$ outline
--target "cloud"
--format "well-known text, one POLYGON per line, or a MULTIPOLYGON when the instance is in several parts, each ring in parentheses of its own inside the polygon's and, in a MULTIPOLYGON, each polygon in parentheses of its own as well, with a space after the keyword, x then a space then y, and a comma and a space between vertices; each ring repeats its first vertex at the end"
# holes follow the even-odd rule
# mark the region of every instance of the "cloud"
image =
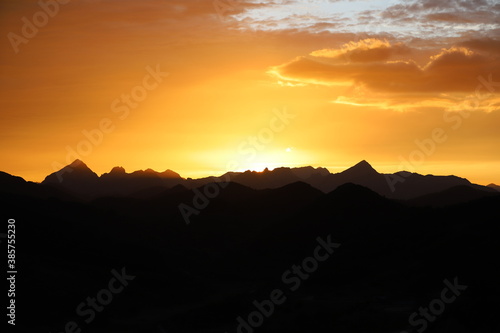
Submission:
POLYGON ((453 24, 457 23, 462 24, 482 24, 486 25, 499 23, 498 16, 500 14, 498 5, 494 1, 480 0, 420 0, 405 3, 401 3, 388 7, 380 13, 382 18, 401 22, 424 23, 432 22, 453 24))
MULTIPOLYGON (((460 100, 473 93, 479 84, 478 77, 500 79, 500 62, 499 43, 488 40, 475 40, 441 50, 428 58, 427 62, 420 65, 415 60, 404 58, 416 52, 401 43, 392 44, 386 40, 374 39, 366 39, 358 42, 350 42, 337 49, 324 49, 315 51, 306 56, 302 56, 282 65, 273 67, 270 72, 278 77, 282 82, 288 80, 297 83, 328 85, 345 85, 357 93, 350 96, 342 96, 336 99, 336 103, 356 105, 377 106, 385 108, 424 107, 443 107, 449 110, 460 104, 460 100)), ((491 95, 489 102, 483 101, 490 111, 499 100, 492 102, 491 95)))
POLYGON ((448 13, 444 12, 446 13, 434 13, 428 14, 424 17, 430 21, 455 22, 453 23, 470 23, 473 21, 472 20, 462 15, 458 15, 455 13, 448 13))
POLYGON ((310 55, 316 57, 320 57, 338 59, 348 59, 352 62, 369 62, 386 60, 395 55, 406 54, 410 52, 410 49, 404 45, 400 43, 392 45, 386 40, 382 40, 374 38, 368 38, 356 42, 354 41, 345 44, 339 49, 324 49, 312 52, 310 55))
POLYGON ((473 39, 461 42, 459 45, 477 51, 486 53, 493 56, 496 55, 500 55, 500 40, 496 40, 489 38, 483 38, 479 39, 473 39))

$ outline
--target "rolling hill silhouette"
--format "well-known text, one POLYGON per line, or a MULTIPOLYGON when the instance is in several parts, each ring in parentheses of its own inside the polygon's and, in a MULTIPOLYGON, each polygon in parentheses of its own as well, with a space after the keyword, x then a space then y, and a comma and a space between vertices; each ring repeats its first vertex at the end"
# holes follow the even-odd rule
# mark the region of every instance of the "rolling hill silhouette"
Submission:
POLYGON ((492 191, 486 191, 472 187, 463 185, 459 185, 447 189, 443 191, 429 194, 425 195, 412 199, 408 201, 411 205, 424 206, 445 206, 464 203, 472 201, 478 199, 491 196, 495 196, 499 194, 492 191))

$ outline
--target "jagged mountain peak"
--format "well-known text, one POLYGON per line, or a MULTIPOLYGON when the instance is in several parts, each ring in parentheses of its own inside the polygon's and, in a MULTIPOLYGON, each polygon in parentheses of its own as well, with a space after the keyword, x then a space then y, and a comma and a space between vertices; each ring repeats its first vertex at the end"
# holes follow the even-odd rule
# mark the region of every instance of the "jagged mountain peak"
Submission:
POLYGON ((65 167, 69 167, 75 169, 87 170, 91 170, 84 162, 79 159, 75 159, 72 163, 65 167))
POLYGON ((67 174, 67 175, 71 174, 72 176, 79 175, 88 175, 97 176, 84 162, 78 159, 76 159, 70 164, 66 166, 46 177, 46 179, 56 174, 62 175, 63 174, 67 174))
POLYGON ((113 168, 110 172, 110 174, 125 174, 126 172, 124 168, 120 166, 115 166, 117 167, 113 167, 113 168))
POLYGON ((172 170, 168 169, 164 171, 159 174, 164 178, 182 178, 179 174, 172 170))
POLYGON ((370 163, 365 160, 362 160, 353 166, 352 168, 356 168, 361 169, 359 168, 368 169, 372 169, 374 170, 370 163))
POLYGON ((366 160, 362 160, 353 166, 342 172, 342 174, 347 174, 355 176, 377 175, 379 174, 366 160))
POLYGON ((72 163, 49 175, 42 182, 42 184, 67 184, 73 186, 81 186, 86 187, 98 180, 98 175, 87 166, 82 160, 76 159, 72 163))
POLYGON ((114 166, 109 173, 105 173, 101 175, 101 178, 118 178, 116 177, 120 178, 124 177, 128 175, 123 167, 119 166, 114 166))

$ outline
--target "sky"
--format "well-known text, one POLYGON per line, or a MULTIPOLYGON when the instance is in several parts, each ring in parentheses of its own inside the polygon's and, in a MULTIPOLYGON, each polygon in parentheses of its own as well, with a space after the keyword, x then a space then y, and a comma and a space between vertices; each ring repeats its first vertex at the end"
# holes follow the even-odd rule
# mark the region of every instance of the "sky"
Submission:
POLYGON ((128 172, 150 168, 159 171, 171 169, 186 177, 220 175, 228 171, 259 170, 278 167, 319 166, 338 172, 364 159, 380 172, 412 171, 423 174, 458 175, 479 184, 500 183, 500 2, 487 0, 372 0, 276 0, 272 1, 230 0, 2 0, 0 6, 0 170, 37 182, 78 158, 98 174, 108 172, 115 166, 123 166, 128 172))

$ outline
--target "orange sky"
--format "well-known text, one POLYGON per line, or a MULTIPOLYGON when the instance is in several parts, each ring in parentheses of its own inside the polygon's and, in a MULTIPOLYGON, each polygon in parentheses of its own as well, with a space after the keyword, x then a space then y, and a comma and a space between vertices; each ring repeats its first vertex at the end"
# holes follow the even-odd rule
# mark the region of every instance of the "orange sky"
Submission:
POLYGON ((8 0, 0 3, 0 99, 0 170, 34 181, 41 181, 46 175, 79 158, 100 175, 118 164, 128 171, 150 168, 160 171, 171 168, 185 177, 218 175, 232 169, 240 170, 282 166, 323 166, 337 172, 365 158, 380 172, 392 172, 404 169, 425 174, 455 174, 481 184, 500 183, 500 19, 500 5, 488 0, 460 1, 355 1, 146 0, 44 0, 45 12, 38 1, 8 0))

